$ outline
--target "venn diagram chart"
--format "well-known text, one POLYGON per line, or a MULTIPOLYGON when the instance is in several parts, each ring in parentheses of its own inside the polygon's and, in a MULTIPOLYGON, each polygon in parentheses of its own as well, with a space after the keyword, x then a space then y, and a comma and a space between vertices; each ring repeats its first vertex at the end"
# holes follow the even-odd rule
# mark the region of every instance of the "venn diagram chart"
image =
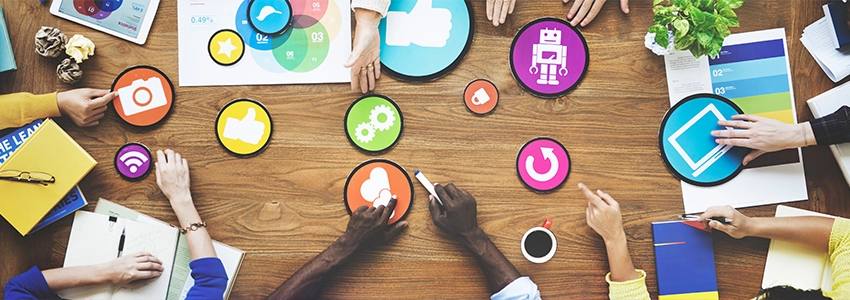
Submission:
POLYGON ((351 47, 350 1, 346 0, 289 0, 289 7, 276 9, 273 5, 251 8, 252 0, 212 0, 196 1, 178 1, 179 86, 259 85, 283 84, 337 83, 350 81, 349 70, 343 66, 349 55, 351 47), (282 18, 289 22, 287 29, 280 33, 263 34, 257 31, 262 29, 263 23, 278 22, 282 18))

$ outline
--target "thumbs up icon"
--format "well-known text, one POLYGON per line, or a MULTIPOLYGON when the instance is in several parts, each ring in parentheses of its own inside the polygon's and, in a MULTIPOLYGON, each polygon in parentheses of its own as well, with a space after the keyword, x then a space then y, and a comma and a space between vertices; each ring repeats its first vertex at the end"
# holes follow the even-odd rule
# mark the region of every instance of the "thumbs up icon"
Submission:
POLYGON ((255 145, 259 143, 265 131, 265 123, 255 120, 256 116, 256 112, 254 108, 248 108, 247 114, 240 120, 235 118, 229 117, 226 120, 225 127, 222 135, 226 138, 236 140, 240 140, 255 145))
POLYGON ((452 25, 451 21, 452 15, 449 9, 432 7, 432 0, 418 0, 414 7, 409 13, 398 11, 391 11, 387 13, 386 34, 386 44, 390 46, 408 46, 412 43, 419 46, 426 47, 445 47, 449 38, 452 25))

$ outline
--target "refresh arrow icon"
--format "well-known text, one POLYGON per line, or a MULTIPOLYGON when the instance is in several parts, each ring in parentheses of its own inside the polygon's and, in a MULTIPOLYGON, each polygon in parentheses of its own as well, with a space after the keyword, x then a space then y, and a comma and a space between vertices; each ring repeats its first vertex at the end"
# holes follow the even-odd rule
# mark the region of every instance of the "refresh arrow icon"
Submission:
POLYGON ((541 174, 536 171, 533 166, 534 160, 534 156, 530 155, 527 157, 525 165, 526 171, 531 178, 536 181, 541 182, 545 182, 551 180, 558 173, 559 163, 557 158, 553 151, 553 148, 541 147, 540 149, 543 156, 544 160, 549 160, 551 165, 549 170, 545 173, 541 174))

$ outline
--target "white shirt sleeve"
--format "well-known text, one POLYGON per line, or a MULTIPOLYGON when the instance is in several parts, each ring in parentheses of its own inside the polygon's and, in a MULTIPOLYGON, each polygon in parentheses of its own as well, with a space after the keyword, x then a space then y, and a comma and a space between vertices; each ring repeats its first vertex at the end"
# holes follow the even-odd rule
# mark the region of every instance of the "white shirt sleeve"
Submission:
POLYGON ((351 9, 353 10, 356 8, 361 8, 375 11, 379 13, 383 16, 386 16, 387 11, 391 1, 389 0, 351 0, 351 9))
POLYGON ((490 299, 493 300, 540 300, 541 298, 537 285, 527 276, 523 276, 516 279, 497 293, 492 295, 490 299))

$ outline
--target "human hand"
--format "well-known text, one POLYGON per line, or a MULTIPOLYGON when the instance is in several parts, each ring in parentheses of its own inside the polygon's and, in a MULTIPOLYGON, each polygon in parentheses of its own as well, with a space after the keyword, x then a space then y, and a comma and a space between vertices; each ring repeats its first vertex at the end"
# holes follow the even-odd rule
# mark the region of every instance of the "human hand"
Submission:
POLYGON ((752 220, 748 217, 742 214, 732 207, 727 205, 728 206, 713 206, 708 208, 704 213, 699 216, 698 220, 703 223, 706 228, 713 228, 724 232, 734 238, 739 239, 750 235, 752 220), (709 219, 713 217, 724 217, 731 220, 730 224, 724 224, 718 221, 709 219))
POLYGON ((190 189, 190 175, 187 161, 179 154, 170 149, 166 149, 165 151, 157 150, 157 161, 155 164, 157 184, 168 199, 175 210, 183 205, 189 204, 194 207, 192 200, 190 189))
POLYGON ((613 199, 610 195, 599 190, 594 193, 583 183, 579 183, 578 187, 584 194, 588 201, 588 206, 586 210, 586 218, 587 224, 607 242, 614 241, 625 238, 619 203, 613 199))
POLYGON ((381 16, 378 12, 357 8, 355 12, 356 25, 353 48, 350 57, 343 67, 350 68, 351 82, 351 87, 353 91, 359 90, 364 93, 374 90, 376 86, 376 80, 380 78, 381 73, 380 66, 380 36, 377 28, 380 22, 381 16))
POLYGON ((729 129, 712 131, 710 135, 720 138, 716 139, 717 144, 739 146, 754 149, 744 157, 743 164, 745 165, 764 153, 805 146, 809 144, 816 144, 814 135, 808 122, 799 124, 789 124, 773 119, 754 115, 742 114, 732 116, 732 120, 743 120, 748 122, 723 120, 718 121, 718 125, 742 130, 729 129))
POLYGON ((347 246, 355 248, 367 247, 387 242, 399 234, 403 229, 407 227, 408 222, 402 221, 388 226, 388 221, 392 214, 397 203, 397 199, 394 195, 387 205, 388 206, 381 205, 374 207, 364 205, 355 210, 352 214, 346 230, 341 239, 347 246))
POLYGON ((470 238, 481 231, 477 222, 477 207, 476 200, 467 192, 457 188, 451 183, 444 187, 438 184, 435 185, 435 191, 442 201, 443 207, 441 208, 435 197, 431 196, 429 206, 433 222, 440 229, 462 240, 470 238))
POLYGON ((81 127, 88 127, 98 125, 107 108, 107 104, 117 96, 117 92, 111 92, 107 90, 85 88, 81 88, 57 93, 56 97, 58 106, 61 114, 69 118, 77 125, 81 127))
POLYGON ((102 264, 105 275, 106 281, 117 286, 128 287, 134 287, 146 284, 151 280, 160 276, 164 269, 160 260, 149 253, 145 252, 139 252, 120 257, 108 262, 102 264))
POLYGON ((494 26, 498 26, 506 22, 506 16, 513 13, 515 5, 516 0, 487 0, 486 5, 487 16, 488 20, 492 21, 494 26))
MULTIPOLYGON (((578 25, 585 26, 595 19, 595 18, 601 9, 606 0, 575 0, 567 16, 567 19, 571 19, 570 23, 573 27, 578 25)), ((621 11, 627 14, 630 12, 628 5, 629 0, 620 0, 621 11)), ((563 0, 563 4, 567 4, 570 0, 563 0)))

